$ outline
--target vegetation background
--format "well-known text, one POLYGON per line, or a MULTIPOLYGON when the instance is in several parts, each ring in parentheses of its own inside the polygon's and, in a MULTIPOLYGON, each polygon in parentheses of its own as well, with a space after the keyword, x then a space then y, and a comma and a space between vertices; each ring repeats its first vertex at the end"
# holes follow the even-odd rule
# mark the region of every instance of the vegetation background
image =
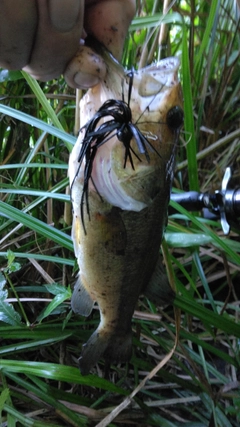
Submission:
MULTIPOLYGON (((233 225, 230 235, 224 237, 219 221, 203 219, 200 212, 190 213, 175 204, 178 213, 170 215, 164 245, 171 273, 174 277, 178 293, 173 307, 157 308, 145 298, 141 298, 133 320, 134 340, 133 357, 128 365, 112 366, 104 379, 104 365, 100 362, 92 375, 82 377, 79 372, 77 359, 82 345, 98 323, 99 314, 97 310, 87 319, 74 316, 70 309, 71 288, 77 270, 70 234, 71 224, 67 169, 68 155, 76 139, 72 131, 80 126, 75 123, 75 94, 61 79, 39 84, 24 73, 0 70, 0 180, 1 184, 0 213, 0 426, 25 426, 43 427, 96 425, 101 426, 146 426, 237 427, 240 423, 240 380, 239 376, 240 346, 240 255, 239 226, 233 225), (175 320, 181 323, 179 342, 172 358, 146 382, 147 376, 165 357, 174 346, 175 334, 175 320)), ((240 107, 240 62, 239 13, 234 2, 230 0, 201 0, 174 1, 164 15, 162 1, 144 0, 138 2, 137 14, 130 29, 124 52, 123 62, 126 67, 144 65, 166 55, 178 55, 181 60, 180 76, 184 95, 185 125, 180 137, 174 187, 178 191, 189 189, 214 192, 220 187, 225 168, 231 165, 233 174, 231 185, 239 185, 240 107), (159 39, 160 25, 167 24, 166 33, 159 39)))

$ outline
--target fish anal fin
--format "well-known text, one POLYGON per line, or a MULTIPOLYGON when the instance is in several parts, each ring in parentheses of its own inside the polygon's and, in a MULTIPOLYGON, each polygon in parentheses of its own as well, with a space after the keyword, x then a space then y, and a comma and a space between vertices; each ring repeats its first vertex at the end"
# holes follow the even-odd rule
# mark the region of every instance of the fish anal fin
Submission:
POLYGON ((172 303, 175 297, 175 294, 169 283, 168 278, 162 263, 162 258, 159 256, 155 269, 152 275, 148 284, 143 292, 146 297, 155 304, 159 306, 168 303, 172 303))
POLYGON ((79 367, 82 375, 87 375, 94 366, 99 360, 100 358, 104 358, 109 363, 114 363, 127 362, 131 358, 132 350, 132 330, 127 334, 123 336, 119 336, 114 332, 108 333, 106 334, 103 329, 99 328, 91 335, 87 343, 82 346, 82 352, 79 359, 79 367))
POLYGON ((79 275, 73 291, 71 302, 71 306, 73 311, 76 313, 86 317, 90 315, 93 307, 94 302, 82 283, 79 275))

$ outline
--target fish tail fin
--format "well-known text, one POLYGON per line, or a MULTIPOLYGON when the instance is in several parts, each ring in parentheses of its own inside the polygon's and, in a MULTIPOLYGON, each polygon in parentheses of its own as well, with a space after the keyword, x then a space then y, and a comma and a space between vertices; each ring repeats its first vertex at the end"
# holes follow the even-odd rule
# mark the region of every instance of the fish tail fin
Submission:
POLYGON ((109 344, 105 352, 104 353, 104 357, 107 361, 111 362, 120 363, 120 362, 124 363, 129 361, 131 357, 132 353, 132 332, 131 327, 128 332, 124 335, 120 335, 117 333, 112 334, 111 339, 110 341, 109 339, 109 344))
POLYGON ((79 367, 82 375, 87 375, 91 369, 98 361, 102 357, 110 363, 115 362, 117 363, 122 362, 127 362, 131 358, 132 350, 132 331, 122 336, 118 336, 116 332, 106 333, 103 328, 99 327, 91 336, 87 342, 82 348, 82 352, 79 359, 79 367))

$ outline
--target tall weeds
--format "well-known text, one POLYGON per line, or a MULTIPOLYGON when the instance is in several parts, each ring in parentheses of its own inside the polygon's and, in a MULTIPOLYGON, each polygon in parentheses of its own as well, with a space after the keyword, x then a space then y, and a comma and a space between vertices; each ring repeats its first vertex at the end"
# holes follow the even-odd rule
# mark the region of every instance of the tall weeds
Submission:
MULTIPOLYGON (((71 221, 69 217, 70 203, 67 174, 68 155, 75 140, 73 133, 74 125, 75 93, 61 79, 39 85, 24 73, 1 70, 0 75, 0 179, 1 187, 0 210, 0 314, 1 359, 0 408, 1 426, 77 426, 86 425, 191 426, 237 427, 240 421, 239 364, 239 342, 240 334, 239 313, 240 247, 238 226, 233 225, 230 235, 224 237, 219 221, 202 218, 200 211, 191 213, 171 202, 178 213, 170 215, 165 237, 165 255, 178 292, 175 302, 177 322, 181 322, 179 342, 172 359, 130 399, 125 399, 173 347, 176 321, 172 307, 158 308, 142 297, 133 320, 134 338, 134 354, 128 366, 122 365, 111 367, 107 379, 102 378, 105 367, 100 363, 94 375, 82 377, 77 368, 80 348, 98 322, 98 312, 88 319, 72 316, 69 304, 76 266, 70 234, 71 221), (108 415, 110 421, 99 423, 108 415), (118 417, 112 410, 118 406, 118 417)), ((141 66, 167 55, 179 55, 182 64, 180 74, 183 89, 185 121, 180 139, 173 191, 190 190, 213 191, 220 189, 222 177, 227 166, 232 166, 233 175, 232 186, 239 184, 240 106, 239 98, 240 88, 239 20, 231 1, 176 1, 164 16, 160 1, 138 1, 138 13, 131 26, 123 57, 126 67, 141 66), (165 38, 159 38, 161 24, 167 24, 165 38)))

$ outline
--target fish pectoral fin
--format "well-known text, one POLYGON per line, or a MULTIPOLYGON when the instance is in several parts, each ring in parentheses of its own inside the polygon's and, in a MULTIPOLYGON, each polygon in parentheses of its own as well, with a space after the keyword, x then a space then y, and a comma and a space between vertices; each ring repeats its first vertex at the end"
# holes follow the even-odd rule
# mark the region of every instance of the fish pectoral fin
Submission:
POLYGON ((102 357, 107 360, 108 363, 117 362, 115 363, 123 362, 127 362, 131 358, 132 350, 132 333, 131 331, 127 334, 123 336, 119 336, 114 332, 109 333, 105 333, 104 329, 99 327, 91 336, 87 342, 82 348, 82 352, 79 359, 79 367, 82 375, 87 375, 91 369, 99 360, 102 357))
POLYGON ((71 300, 71 304, 72 310, 76 313, 86 317, 90 315, 93 307, 94 302, 82 283, 79 274, 76 284, 75 284, 71 300))
POLYGON ((172 303, 175 297, 175 293, 171 287, 169 283, 168 278, 162 263, 162 258, 163 257, 159 256, 155 269, 152 275, 148 284, 143 292, 146 297, 156 305, 162 305, 168 303, 172 303))

